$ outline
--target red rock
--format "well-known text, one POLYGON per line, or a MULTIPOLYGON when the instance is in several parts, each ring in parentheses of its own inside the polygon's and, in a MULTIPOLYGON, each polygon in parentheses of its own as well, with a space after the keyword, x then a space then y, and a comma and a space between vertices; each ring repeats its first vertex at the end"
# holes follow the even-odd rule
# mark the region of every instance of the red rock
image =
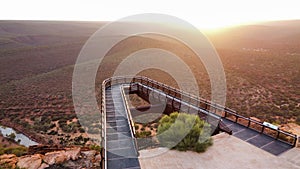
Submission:
POLYGON ((42 163, 40 167, 37 169, 45 169, 49 167, 49 165, 45 163, 42 163))
POLYGON ((40 154, 34 154, 36 155, 27 156, 23 156, 18 158, 17 166, 21 168, 32 169, 37 169, 41 166, 42 160, 42 155, 40 154))
POLYGON ((68 160, 66 155, 65 152, 66 151, 54 151, 56 152, 52 152, 46 153, 43 159, 47 164, 51 165, 56 164, 63 163, 63 162, 68 160))
POLYGON ((67 160, 73 159, 71 160, 77 160, 80 154, 80 150, 82 150, 78 147, 79 148, 72 148, 65 151, 65 155, 67 156, 67 160))

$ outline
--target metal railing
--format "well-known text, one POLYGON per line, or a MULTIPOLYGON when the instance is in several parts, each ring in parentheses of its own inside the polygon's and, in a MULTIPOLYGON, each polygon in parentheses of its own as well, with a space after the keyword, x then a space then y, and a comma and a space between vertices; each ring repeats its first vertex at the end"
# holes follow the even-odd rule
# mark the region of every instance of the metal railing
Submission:
POLYGON ((289 132, 278 129, 275 129, 265 125, 261 122, 238 114, 233 110, 226 107, 201 98, 195 96, 185 92, 156 81, 145 77, 137 77, 133 79, 133 82, 142 84, 160 90, 165 93, 173 97, 186 102, 194 106, 203 108, 205 110, 211 113, 213 113, 221 117, 242 125, 248 128, 250 128, 258 131, 272 137, 277 140, 284 142, 292 146, 296 146, 297 140, 297 135, 293 134, 289 132))
MULTIPOLYGON (((226 107, 199 97, 197 97, 186 92, 177 89, 146 77, 138 76, 123 76, 121 77, 115 77, 109 78, 103 81, 102 86, 102 99, 101 105, 102 119, 105 124, 103 124, 104 128, 103 129, 103 136, 101 137, 106 137, 106 116, 105 110, 106 112, 105 105, 105 89, 113 85, 122 84, 130 84, 130 90, 132 91, 134 90, 146 92, 148 94, 150 93, 150 89, 141 87, 144 85, 161 91, 181 101, 188 103, 193 106, 201 108, 206 111, 213 114, 226 119, 242 125, 249 128, 253 129, 279 140, 288 144, 292 146, 296 146, 297 139, 297 135, 278 129, 274 129, 270 127, 265 125, 261 122, 238 114, 233 110, 226 107), (137 85, 141 83, 143 85, 137 85)), ((105 152, 104 160, 106 160, 107 156, 105 152)), ((104 148, 106 151, 106 143, 104 143, 104 148)), ((101 139, 106 142, 105 138, 101 139)), ((174 102, 171 103, 174 104, 174 102)))
MULTIPOLYGON (((107 136, 106 127, 106 89, 107 88, 114 85, 121 84, 129 84, 131 81, 132 77, 115 77, 106 79, 102 82, 101 93, 102 97, 101 98, 101 112, 102 130, 101 142, 102 146, 102 153, 101 168, 103 169, 107 169, 107 144, 106 140, 107 136)), ((130 121, 130 125, 132 126, 131 123, 130 121)), ((136 150, 138 150, 137 149, 135 146, 136 150)), ((136 142, 135 145, 136 146, 136 142)))
POLYGON ((133 139, 134 145, 133 145, 137 156, 138 154, 139 156, 137 145, 137 141, 135 136, 136 134, 134 123, 133 119, 132 118, 128 102, 127 101, 125 93, 124 86, 121 87, 122 97, 123 101, 125 105, 124 104, 127 113, 126 113, 128 121, 128 123, 130 126, 130 131, 132 139, 133 139))

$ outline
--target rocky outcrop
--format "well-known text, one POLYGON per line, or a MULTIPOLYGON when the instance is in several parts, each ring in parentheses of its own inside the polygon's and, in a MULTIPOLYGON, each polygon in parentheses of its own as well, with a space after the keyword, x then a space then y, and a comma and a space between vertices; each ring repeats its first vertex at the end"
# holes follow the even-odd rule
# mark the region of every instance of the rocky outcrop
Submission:
POLYGON ((74 161, 75 160, 77 160, 80 154, 81 150, 80 148, 73 148, 71 149, 66 149, 65 154, 67 156, 67 160, 71 160, 70 159, 74 161))
POLYGON ((44 157, 43 158, 43 159, 46 163, 50 165, 63 163, 63 162, 67 160, 67 156, 65 155, 65 151, 54 151, 56 152, 52 152, 46 153, 44 157))
POLYGON ((36 154, 34 155, 29 155, 18 158, 17 166, 20 168, 33 169, 37 169, 41 166, 42 162, 42 155, 40 154, 36 154))
POLYGON ((66 168, 99 168, 102 158, 100 153, 94 150, 91 150, 87 148, 73 147, 68 148, 64 148, 64 150, 55 151, 51 152, 48 152, 44 154, 37 154, 29 155, 18 157, 12 154, 7 154, 0 156, 0 168, 11 168, 13 169, 17 167, 21 168, 30 169, 42 169, 49 168, 57 166, 62 166, 66 168))
POLYGON ((0 166, 4 166, 14 168, 16 167, 16 163, 18 162, 18 157, 17 159, 16 155, 12 154, 3 154, 5 155, 1 155, 0 158, 0 166))
POLYGON ((45 163, 42 163, 40 167, 37 169, 45 169, 49 167, 49 165, 45 163))
POLYGON ((83 154, 85 158, 89 159, 93 159, 96 153, 96 151, 95 150, 92 150, 88 151, 83 151, 82 154, 83 154))

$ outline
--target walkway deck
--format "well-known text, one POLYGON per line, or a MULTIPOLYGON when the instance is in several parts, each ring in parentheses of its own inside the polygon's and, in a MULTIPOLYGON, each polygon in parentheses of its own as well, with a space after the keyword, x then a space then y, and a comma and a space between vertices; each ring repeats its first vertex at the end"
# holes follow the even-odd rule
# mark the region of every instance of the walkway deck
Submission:
POLYGON ((289 150, 293 148, 293 146, 286 144, 279 140, 277 140, 267 135, 261 133, 250 128, 248 128, 237 123, 231 121, 224 118, 222 118, 224 123, 233 131, 232 135, 251 144, 268 152, 275 155, 278 155, 289 150))
POLYGON ((139 165, 138 155, 134 146, 134 140, 130 132, 130 126, 128 122, 128 118, 123 99, 122 97, 120 85, 116 85, 106 89, 106 115, 107 129, 106 127, 107 135, 107 167, 110 169, 140 169, 140 163, 139 165))

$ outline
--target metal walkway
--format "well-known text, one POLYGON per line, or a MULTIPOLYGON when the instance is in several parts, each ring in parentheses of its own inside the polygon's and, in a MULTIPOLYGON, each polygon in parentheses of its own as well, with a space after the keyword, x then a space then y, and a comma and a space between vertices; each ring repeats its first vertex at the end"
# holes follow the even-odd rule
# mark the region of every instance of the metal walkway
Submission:
POLYGON ((222 118, 222 120, 226 125, 228 127, 233 131, 232 135, 251 144, 268 152, 274 155, 278 155, 294 147, 279 140, 262 133, 259 132, 250 128, 248 128, 242 125, 226 119, 222 118))
POLYGON ((121 85, 116 85, 106 89, 106 135, 107 157, 107 168, 112 169, 140 169, 140 165, 138 160, 138 156, 134 142, 134 138, 131 133, 130 125, 128 120, 128 116, 121 91, 121 85))
POLYGON ((207 117, 213 117, 219 121, 218 127, 220 131, 229 131, 230 134, 270 153, 274 155, 278 155, 296 146, 297 140, 297 136, 291 133, 277 129, 271 128, 256 120, 239 115, 235 111, 201 98, 196 97, 184 92, 145 77, 113 77, 105 80, 102 84, 102 97, 101 101, 102 121, 102 144, 104 148, 101 164, 103 169, 139 169, 140 167, 133 123, 129 109, 124 96, 124 91, 122 86, 126 84, 129 89, 129 93, 135 93, 146 100, 150 98, 150 93, 156 93, 152 97, 157 98, 160 102, 161 98, 166 102, 166 108, 170 111, 183 111, 192 114, 198 114, 202 119, 207 120, 207 117))
MULTIPOLYGON (((197 112, 200 116, 200 117, 204 115, 204 120, 208 115, 212 115, 216 117, 216 119, 220 119, 219 123, 219 127, 221 127, 220 124, 225 126, 224 128, 228 129, 233 132, 229 134, 231 134, 236 137, 251 144, 268 152, 274 155, 278 155, 289 150, 294 147, 294 146, 278 139, 270 136, 266 134, 243 125, 238 123, 237 121, 233 121, 231 120, 214 113, 212 113, 205 109, 198 106, 196 106, 186 101, 180 100, 167 94, 163 92, 148 86, 141 84, 137 84, 140 86, 141 90, 146 89, 151 90, 152 94, 154 92, 159 94, 162 95, 168 99, 173 100, 173 102, 181 103, 181 107, 184 106, 186 107, 186 112, 193 113, 197 112), (191 111, 191 110, 195 110, 196 111, 191 111), (200 115, 200 112, 201 112, 202 115, 200 115)), ((226 130, 222 130, 220 131, 226 132, 226 130)), ((246 118, 241 116, 241 118, 248 119, 246 118)), ((250 125, 250 123, 252 121, 248 121, 250 125)))

